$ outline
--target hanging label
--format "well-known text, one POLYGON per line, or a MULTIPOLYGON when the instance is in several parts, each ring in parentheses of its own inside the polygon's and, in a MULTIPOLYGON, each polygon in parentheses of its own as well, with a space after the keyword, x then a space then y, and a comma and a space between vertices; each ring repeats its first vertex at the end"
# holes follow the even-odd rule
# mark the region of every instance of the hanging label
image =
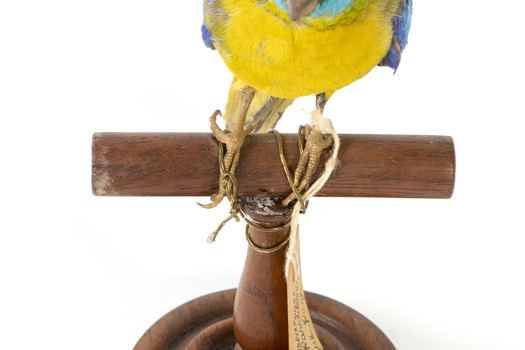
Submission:
POLYGON ((296 232, 297 238, 293 247, 288 248, 295 250, 296 261, 299 271, 295 271, 293 265, 289 267, 287 282, 288 320, 289 338, 289 350, 324 350, 317 336, 306 302, 304 293, 301 273, 300 268, 299 232, 296 232))

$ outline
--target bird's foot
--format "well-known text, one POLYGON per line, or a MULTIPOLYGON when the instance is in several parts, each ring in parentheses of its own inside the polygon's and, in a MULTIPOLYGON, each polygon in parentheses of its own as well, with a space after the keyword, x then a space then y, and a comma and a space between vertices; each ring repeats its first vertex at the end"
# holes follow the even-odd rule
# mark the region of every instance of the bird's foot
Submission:
POLYGON ((211 125, 211 129, 213 134, 219 142, 225 144, 226 148, 226 152, 224 156, 219 184, 219 192, 211 196, 209 204, 205 205, 199 204, 205 208, 215 208, 232 189, 231 177, 235 175, 236 168, 238 164, 240 156, 240 151, 245 139, 246 135, 250 134, 253 130, 259 126, 262 120, 258 120, 257 122, 247 125, 245 128, 242 122, 235 127, 233 131, 223 130, 216 124, 216 117, 222 113, 218 110, 211 115, 209 119, 211 125))
MULTIPOLYGON (((297 188, 298 192, 300 193, 308 187, 312 176, 317 168, 322 152, 332 144, 332 136, 323 133, 315 127, 313 128, 309 125, 304 126, 304 134, 306 143, 304 148, 300 155, 299 161, 294 176, 294 184, 297 188)), ((295 197, 294 193, 292 193, 281 203, 284 205, 288 205, 295 197)))

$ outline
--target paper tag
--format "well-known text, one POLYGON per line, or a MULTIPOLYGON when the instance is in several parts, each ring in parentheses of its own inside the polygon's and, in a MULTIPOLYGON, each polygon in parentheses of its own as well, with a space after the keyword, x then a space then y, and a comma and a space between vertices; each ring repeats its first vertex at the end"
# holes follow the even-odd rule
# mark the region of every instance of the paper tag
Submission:
POLYGON ((289 350, 324 350, 316 334, 306 302, 304 294, 302 279, 300 268, 299 232, 297 232, 297 238, 295 241, 295 246, 289 248, 294 249, 297 257, 298 275, 296 279, 296 272, 291 265, 288 273, 287 286, 288 316, 289 342, 289 350))

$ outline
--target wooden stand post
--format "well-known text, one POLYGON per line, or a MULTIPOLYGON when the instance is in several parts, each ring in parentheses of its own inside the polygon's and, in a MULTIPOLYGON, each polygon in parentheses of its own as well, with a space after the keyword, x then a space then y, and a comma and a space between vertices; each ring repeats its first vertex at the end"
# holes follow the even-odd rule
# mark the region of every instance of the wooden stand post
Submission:
MULTIPOLYGON (((171 311, 154 324, 137 343, 134 350, 231 350, 288 349, 287 298, 283 269, 286 247, 269 254, 260 253, 249 247, 246 262, 238 289, 220 292, 198 298, 171 311)), ((107 196, 207 196, 218 191, 218 144, 210 134, 156 134, 98 133, 93 136, 92 186, 94 195, 107 196)), ((339 156, 341 165, 319 195, 328 196, 400 197, 409 198, 449 198, 453 192, 455 172, 454 146, 451 138, 444 136, 340 135, 341 145, 339 156)), ((237 172, 240 207, 251 220, 264 227, 278 227, 289 217, 291 209, 278 204, 290 191, 277 152, 277 143, 273 135, 257 134, 247 137, 237 172)), ((395 350, 394 346, 374 324, 351 308, 322 296, 306 292, 305 296, 319 339, 326 350, 395 350)), ((262 248, 273 247, 283 241, 288 233, 288 227, 272 233, 250 228, 248 234, 253 244, 262 248)), ((283 135, 285 156, 293 169, 299 157, 296 135, 283 135)))
MULTIPOLYGON (((234 329, 239 346, 236 350, 261 349, 288 349, 287 288, 283 268, 285 264, 285 254, 288 244, 273 253, 260 253, 249 246, 244 268, 238 288, 234 306, 234 316, 233 321, 234 329)), ((258 197, 244 197, 240 199, 240 206, 245 215, 258 225, 265 227, 279 227, 290 217, 292 207, 286 207, 266 196, 258 197)), ((285 240, 291 228, 287 227, 275 232, 265 232, 249 227, 248 233, 252 243, 258 247, 265 248, 275 247, 285 240)))

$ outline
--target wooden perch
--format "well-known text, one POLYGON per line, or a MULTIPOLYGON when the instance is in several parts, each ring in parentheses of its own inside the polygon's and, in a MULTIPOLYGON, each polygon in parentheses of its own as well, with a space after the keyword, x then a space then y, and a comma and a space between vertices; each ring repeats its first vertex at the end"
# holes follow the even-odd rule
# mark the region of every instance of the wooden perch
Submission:
MULTIPOLYGON (((92 147, 92 192, 98 196, 208 196, 218 191, 219 168, 218 161, 218 143, 210 133, 94 133, 92 147)), ((455 175, 455 156, 453 140, 447 136, 365 135, 342 134, 339 158, 340 164, 318 196, 349 197, 445 198, 450 198, 453 194, 455 175)), ((264 192, 277 197, 284 197, 291 192, 279 159, 277 140, 274 134, 253 134, 246 138, 236 175, 239 185, 238 196, 249 196, 264 192)), ((292 173, 297 165, 299 154, 296 134, 282 134, 286 159, 292 173)), ((325 154, 317 171, 317 177, 324 167, 325 154)))

